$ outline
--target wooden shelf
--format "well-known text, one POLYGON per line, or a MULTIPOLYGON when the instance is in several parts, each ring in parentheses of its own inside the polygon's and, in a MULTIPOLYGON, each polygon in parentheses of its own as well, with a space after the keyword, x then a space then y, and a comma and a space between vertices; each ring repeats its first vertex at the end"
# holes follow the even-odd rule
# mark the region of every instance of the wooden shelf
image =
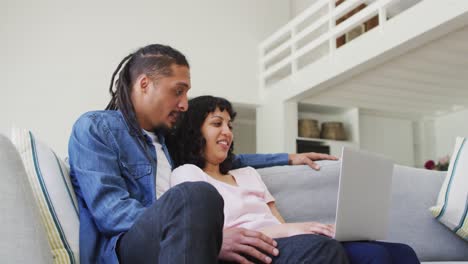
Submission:
POLYGON ((332 106, 309 104, 302 103, 298 105, 298 119, 313 119, 318 121, 319 125, 325 122, 342 122, 346 133, 346 140, 334 140, 319 138, 313 138, 296 136, 296 145, 299 141, 303 141, 303 146, 310 145, 306 142, 317 142, 321 145, 328 146, 331 155, 340 156, 341 154, 342 147, 347 147, 356 149, 360 149, 359 136, 359 109, 355 108, 340 107, 332 106))
POLYGON ((330 152, 329 154, 334 156, 339 157, 341 156, 341 152, 343 147, 347 147, 355 149, 359 149, 360 148, 358 143, 353 142, 349 141, 331 140, 319 138, 312 138, 298 137, 297 136, 296 141, 318 142, 322 143, 330 148, 330 152))

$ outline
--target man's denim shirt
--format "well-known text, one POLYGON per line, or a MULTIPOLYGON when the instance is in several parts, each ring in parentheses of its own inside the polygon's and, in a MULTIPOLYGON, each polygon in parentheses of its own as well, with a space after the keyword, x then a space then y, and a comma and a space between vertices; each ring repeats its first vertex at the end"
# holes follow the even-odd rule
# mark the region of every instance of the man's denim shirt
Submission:
MULTIPOLYGON (((119 237, 129 229, 146 208, 156 201, 155 188, 156 163, 149 162, 138 143, 136 136, 131 133, 120 111, 96 111, 86 113, 77 120, 74 126, 69 140, 70 174, 79 205, 80 227, 80 263, 118 263, 116 252, 116 244, 119 237)), ((234 167, 252 166, 256 168, 279 165, 286 165, 289 161, 286 153, 280 154, 246 154, 236 156, 234 167)), ((159 138, 168 160, 172 163, 162 136, 159 138)), ((152 158, 157 161, 155 148, 149 148, 152 158)), ((148 136, 147 143, 151 146, 151 140, 148 136)))

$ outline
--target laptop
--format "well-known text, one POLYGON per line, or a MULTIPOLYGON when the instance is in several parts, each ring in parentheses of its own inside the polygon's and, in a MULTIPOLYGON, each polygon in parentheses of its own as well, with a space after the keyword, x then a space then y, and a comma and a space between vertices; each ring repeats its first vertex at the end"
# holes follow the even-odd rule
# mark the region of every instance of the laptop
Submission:
POLYGON ((379 155, 344 147, 342 151, 341 168, 337 203, 336 218, 335 226, 336 224, 335 240, 342 241, 381 240, 386 238, 388 231, 389 212, 391 201, 392 177, 394 164, 391 160, 379 155))

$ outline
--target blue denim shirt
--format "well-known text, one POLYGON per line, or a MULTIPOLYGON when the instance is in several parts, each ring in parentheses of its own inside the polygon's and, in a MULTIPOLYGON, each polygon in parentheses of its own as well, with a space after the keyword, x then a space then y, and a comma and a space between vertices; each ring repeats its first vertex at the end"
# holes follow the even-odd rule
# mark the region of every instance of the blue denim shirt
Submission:
MULTIPOLYGON (((148 207, 156 201, 155 188, 156 163, 149 162, 142 150, 138 145, 137 136, 131 133, 120 111, 96 111, 86 113, 79 118, 74 125, 69 142, 70 174, 79 205, 80 229, 80 263, 118 263, 116 252, 116 244, 119 237, 127 231, 144 211, 148 207)), ((284 165, 288 163, 288 154, 282 154, 246 154, 236 156, 234 167, 252 166, 257 168, 269 166, 284 165)), ((168 160, 172 165, 162 134, 159 139, 168 160)), ((151 147, 149 150, 152 158, 157 162, 155 149, 151 147)), ((147 143, 151 146, 151 140, 148 136, 147 143)))

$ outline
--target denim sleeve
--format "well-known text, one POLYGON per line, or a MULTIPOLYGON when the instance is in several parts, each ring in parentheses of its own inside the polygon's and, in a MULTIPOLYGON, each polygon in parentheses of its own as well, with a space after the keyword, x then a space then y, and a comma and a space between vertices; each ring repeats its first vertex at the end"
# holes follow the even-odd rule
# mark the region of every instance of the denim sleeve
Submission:
POLYGON ((80 118, 75 124, 73 128, 69 143, 69 152, 72 181, 74 185, 77 196, 83 200, 99 230, 103 234, 107 236, 115 236, 122 232, 128 231, 137 218, 144 210, 143 205, 138 201, 130 197, 124 180, 121 174, 117 150, 115 141, 106 124, 103 120, 99 120, 99 116, 95 115, 87 115, 80 118))
POLYGON ((279 153, 277 154, 240 154, 235 156, 233 163, 233 169, 250 166, 258 169, 259 168, 270 167, 275 166, 288 165, 288 153, 279 153))

